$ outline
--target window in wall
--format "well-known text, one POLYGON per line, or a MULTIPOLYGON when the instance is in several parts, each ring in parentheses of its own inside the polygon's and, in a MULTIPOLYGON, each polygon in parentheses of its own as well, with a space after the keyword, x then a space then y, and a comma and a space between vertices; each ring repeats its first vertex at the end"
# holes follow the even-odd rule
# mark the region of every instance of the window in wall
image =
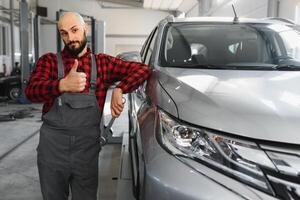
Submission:
POLYGON ((135 51, 140 51, 141 47, 141 45, 133 44, 117 44, 115 47, 115 55, 117 55, 121 53, 135 51))

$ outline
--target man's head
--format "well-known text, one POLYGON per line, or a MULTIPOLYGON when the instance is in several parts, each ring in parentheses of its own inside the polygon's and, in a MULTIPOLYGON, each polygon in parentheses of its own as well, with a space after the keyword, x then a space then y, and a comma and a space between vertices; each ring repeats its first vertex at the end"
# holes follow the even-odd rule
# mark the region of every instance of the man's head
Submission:
POLYGON ((84 21, 82 17, 78 13, 72 12, 65 12, 60 18, 58 24, 58 29, 62 38, 64 43, 66 46, 74 56, 77 56, 86 46, 87 41, 86 34, 88 30, 87 24, 84 21))

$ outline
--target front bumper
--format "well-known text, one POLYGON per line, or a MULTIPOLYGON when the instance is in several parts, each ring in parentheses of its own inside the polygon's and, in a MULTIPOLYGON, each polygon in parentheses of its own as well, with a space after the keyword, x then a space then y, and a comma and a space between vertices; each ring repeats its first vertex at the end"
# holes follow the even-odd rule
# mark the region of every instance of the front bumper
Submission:
POLYGON ((209 168, 193 160, 185 158, 177 158, 165 151, 160 145, 154 136, 147 139, 148 144, 144 146, 145 167, 143 189, 143 199, 148 200, 158 199, 163 200, 202 200, 215 199, 213 200, 222 199, 234 200, 249 199, 254 200, 258 199, 271 200, 277 199, 274 197, 257 190, 246 185, 209 168))

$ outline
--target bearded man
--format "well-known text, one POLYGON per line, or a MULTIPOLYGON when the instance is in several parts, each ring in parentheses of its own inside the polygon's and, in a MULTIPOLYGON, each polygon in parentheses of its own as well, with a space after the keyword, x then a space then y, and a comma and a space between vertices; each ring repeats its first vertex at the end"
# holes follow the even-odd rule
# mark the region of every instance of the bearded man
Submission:
POLYGON ((136 89, 140 85, 149 77, 150 73, 149 67, 141 63, 133 62, 127 62, 105 54, 94 54, 87 46, 87 41, 86 36, 88 29, 87 25, 79 14, 74 12, 67 12, 59 19, 58 28, 62 39, 65 45, 64 49, 56 54, 52 53, 48 53, 40 57, 27 85, 24 91, 31 102, 44 102, 42 114, 43 123, 40 130, 40 138, 37 150, 38 154, 37 159, 42 195, 45 200, 67 200, 69 195, 69 188, 71 188, 72 200, 96 200, 97 196, 98 180, 98 162, 99 152, 101 148, 99 143, 100 133, 100 122, 105 101, 106 93, 111 83, 120 81, 112 93, 111 106, 111 113, 113 117, 118 117, 123 109, 122 95, 136 89))

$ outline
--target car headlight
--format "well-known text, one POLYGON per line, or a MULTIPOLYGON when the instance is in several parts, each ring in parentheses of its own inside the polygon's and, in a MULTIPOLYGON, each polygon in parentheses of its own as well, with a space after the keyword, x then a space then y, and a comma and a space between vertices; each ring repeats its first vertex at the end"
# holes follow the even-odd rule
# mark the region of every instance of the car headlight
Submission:
POLYGON ((261 167, 276 171, 275 167, 264 151, 254 142, 242 140, 221 135, 210 130, 202 128, 197 128, 178 121, 163 111, 159 109, 160 122, 161 128, 159 136, 162 145, 175 155, 188 157, 196 160, 220 172, 263 191, 273 195, 274 193, 270 184, 263 172, 261 167))

